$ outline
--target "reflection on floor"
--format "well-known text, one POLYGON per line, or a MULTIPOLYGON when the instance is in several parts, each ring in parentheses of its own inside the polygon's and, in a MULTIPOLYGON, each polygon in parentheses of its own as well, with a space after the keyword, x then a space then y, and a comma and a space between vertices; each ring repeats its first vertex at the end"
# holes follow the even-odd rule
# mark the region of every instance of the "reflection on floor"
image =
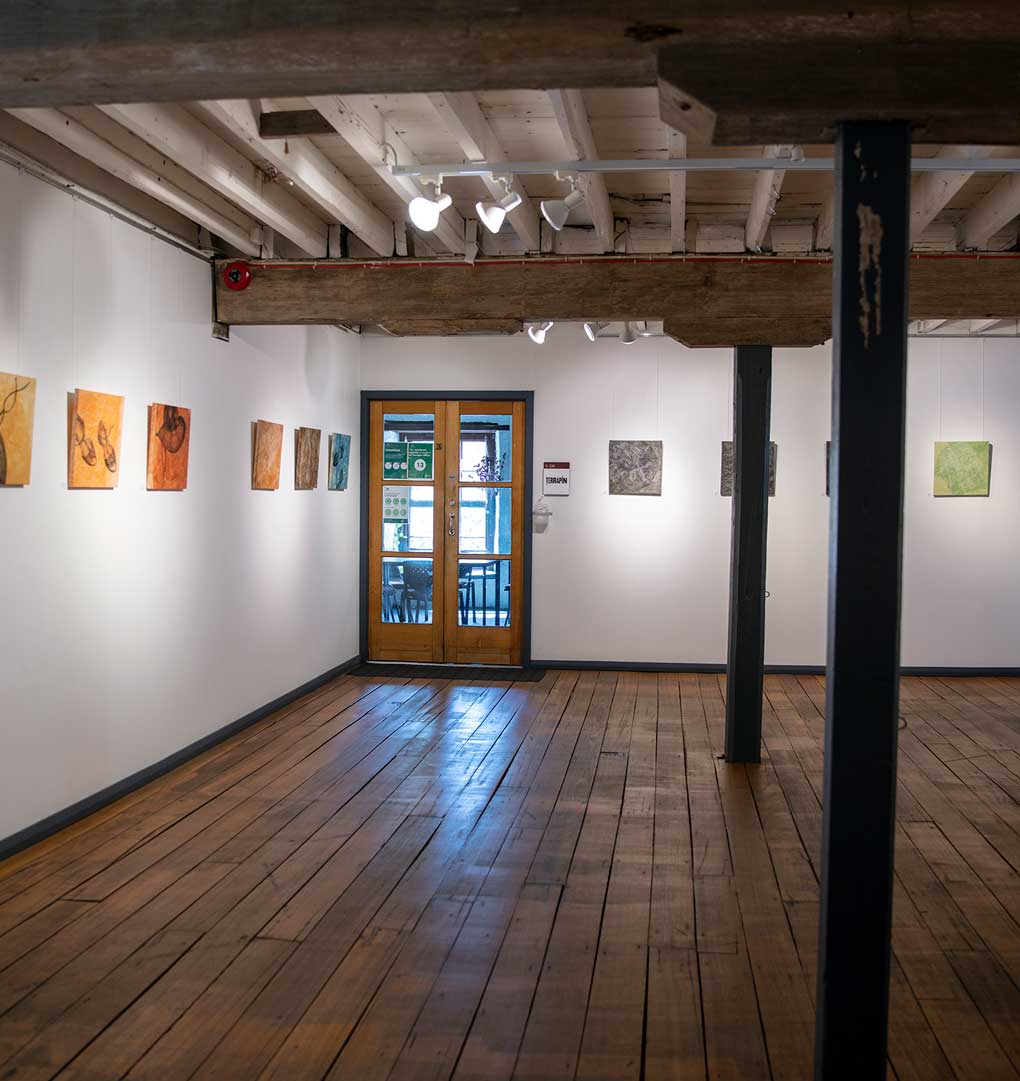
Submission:
MULTIPOLYGON (((0 866, 0 1076, 16 1078, 251 1079, 608 1079, 809 1078, 811 1071, 822 750, 823 680, 813 677, 768 677, 764 764, 734 767, 719 760, 725 682, 717 676, 568 672, 525 685, 343 677, 101 813, 0 866)), ((890 1061, 899 1078, 1015 1078, 1020 1059, 1020 680, 925 678, 903 683, 890 1061)))

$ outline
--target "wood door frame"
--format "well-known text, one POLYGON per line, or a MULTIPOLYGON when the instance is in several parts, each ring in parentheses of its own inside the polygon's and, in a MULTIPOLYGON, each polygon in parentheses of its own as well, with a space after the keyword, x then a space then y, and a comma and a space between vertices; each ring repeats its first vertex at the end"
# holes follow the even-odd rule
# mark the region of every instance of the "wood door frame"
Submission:
POLYGON ((525 409, 525 429, 523 553, 522 558, 523 587, 521 601, 521 667, 528 667, 531 661, 532 569, 533 446, 534 391, 489 391, 467 390, 446 391, 398 390, 361 390, 360 472, 360 616, 359 639, 362 662, 368 659, 369 510, 370 418, 371 402, 379 400, 431 401, 440 400, 485 401, 522 401, 525 409))

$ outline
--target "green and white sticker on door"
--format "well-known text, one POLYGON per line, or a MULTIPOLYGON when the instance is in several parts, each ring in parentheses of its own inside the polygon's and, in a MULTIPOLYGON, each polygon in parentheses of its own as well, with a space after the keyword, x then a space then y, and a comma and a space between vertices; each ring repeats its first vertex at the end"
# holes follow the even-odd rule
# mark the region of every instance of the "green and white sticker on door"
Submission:
POLYGON ((407 458, 407 475, 410 480, 433 480, 433 460, 434 444, 430 442, 412 442, 408 445, 407 458))
POLYGON ((408 488, 402 486, 383 485, 383 522, 407 522, 409 518, 408 488))
POLYGON ((384 443, 384 479, 390 479, 405 478, 408 474, 408 443, 384 443))

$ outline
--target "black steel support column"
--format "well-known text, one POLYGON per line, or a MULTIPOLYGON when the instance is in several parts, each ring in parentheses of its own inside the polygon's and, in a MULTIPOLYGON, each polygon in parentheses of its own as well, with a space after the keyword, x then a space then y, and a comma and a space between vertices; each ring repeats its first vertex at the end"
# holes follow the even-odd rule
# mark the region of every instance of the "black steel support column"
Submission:
POLYGON ((732 762, 760 762, 764 660, 766 547, 769 477, 772 346, 740 346, 735 349, 734 374, 734 455, 729 632, 727 671, 725 758, 732 762))
POLYGON ((884 1081, 886 1069, 898 710, 898 688, 909 249, 910 129, 907 123, 841 125, 837 143, 834 248, 833 422, 831 456, 830 556, 821 895, 815 1074, 816 1081, 884 1081))

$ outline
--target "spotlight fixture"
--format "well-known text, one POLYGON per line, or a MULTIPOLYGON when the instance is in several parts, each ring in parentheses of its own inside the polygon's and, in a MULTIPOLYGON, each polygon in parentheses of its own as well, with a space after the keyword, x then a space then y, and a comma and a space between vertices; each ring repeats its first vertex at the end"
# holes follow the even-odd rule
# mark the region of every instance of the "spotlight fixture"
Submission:
POLYGON ((512 182, 510 177, 493 177, 503 185, 506 194, 498 202, 488 201, 477 201, 475 208, 479 219, 486 228, 493 234, 498 233, 508 213, 522 204, 522 197, 518 192, 514 192, 511 187, 512 182))
POLYGON ((548 332, 554 325, 553 321, 547 321, 539 324, 533 324, 527 328, 527 332, 530 339, 535 343, 540 345, 544 343, 548 332))
POLYGON ((442 182, 440 178, 434 181, 435 189, 435 196, 432 200, 422 194, 412 199, 408 205, 408 210, 411 221, 419 229, 426 232, 434 231, 438 226, 440 214, 452 204, 451 196, 442 193, 442 182))
POLYGON ((584 332, 589 341, 594 343, 602 328, 603 324, 596 322, 584 321, 583 326, 584 332))
POLYGON ((623 345, 633 345, 637 340, 638 336, 633 323, 629 321, 625 321, 623 325, 623 331, 619 339, 623 345))
POLYGON ((562 231, 571 210, 584 201, 584 195, 578 188, 576 178, 570 177, 571 190, 564 199, 544 200, 540 202, 540 210, 544 218, 555 231, 562 231))

